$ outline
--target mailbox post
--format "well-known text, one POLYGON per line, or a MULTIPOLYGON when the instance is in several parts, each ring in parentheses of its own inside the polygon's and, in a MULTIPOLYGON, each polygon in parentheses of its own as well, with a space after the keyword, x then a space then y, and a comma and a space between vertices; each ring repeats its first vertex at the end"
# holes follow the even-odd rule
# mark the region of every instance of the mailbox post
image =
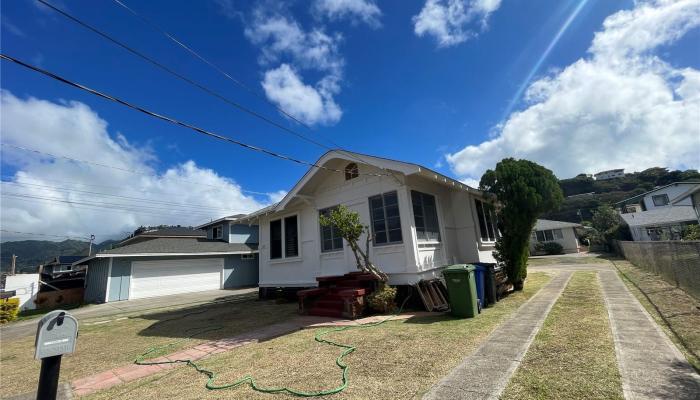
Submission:
POLYGON ((35 341, 35 359, 40 359, 42 362, 37 392, 37 400, 52 400, 56 399, 60 371, 61 359, 63 354, 69 354, 74 352, 78 331, 78 323, 76 319, 65 311, 61 310, 56 310, 46 314, 39 322, 37 329, 37 333, 35 341))

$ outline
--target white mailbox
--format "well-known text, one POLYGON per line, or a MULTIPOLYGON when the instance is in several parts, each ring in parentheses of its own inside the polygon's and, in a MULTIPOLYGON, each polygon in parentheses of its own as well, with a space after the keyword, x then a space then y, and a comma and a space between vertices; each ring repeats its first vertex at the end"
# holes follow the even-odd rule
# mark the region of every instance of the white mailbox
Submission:
POLYGON ((38 323, 37 333, 35 341, 35 359, 40 359, 74 353, 78 331, 78 321, 64 310, 56 310, 46 314, 38 323))

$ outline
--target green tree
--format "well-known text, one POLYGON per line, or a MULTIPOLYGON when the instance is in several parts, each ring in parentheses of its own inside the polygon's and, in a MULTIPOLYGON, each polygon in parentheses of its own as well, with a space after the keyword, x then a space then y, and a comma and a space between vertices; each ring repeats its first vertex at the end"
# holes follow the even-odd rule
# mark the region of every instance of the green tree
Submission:
POLYGON ((362 224, 359 218, 359 214, 349 209, 344 205, 340 205, 332 210, 329 214, 320 216, 320 224, 323 226, 333 226, 339 233, 342 238, 347 242, 355 257, 357 268, 361 271, 370 273, 377 277, 382 283, 386 283, 388 279, 387 275, 374 265, 369 258, 369 244, 373 239, 368 226, 362 224), (363 250, 359 243, 361 236, 366 233, 365 249, 363 250))
POLYGON ((479 188, 495 195, 499 204, 497 211, 499 219, 498 225, 502 236, 497 240, 495 258, 505 266, 509 280, 519 289, 527 274, 526 268, 529 255, 529 242, 531 233, 538 217, 542 214, 556 209, 563 200, 563 194, 556 177, 549 169, 530 161, 507 158, 498 163, 495 170, 489 170, 482 176, 479 188))
POLYGON ((605 204, 600 206, 593 212, 592 221, 592 226, 595 231, 592 237, 594 241, 600 244, 609 245, 616 235, 620 224, 620 218, 616 210, 609 205, 605 204))

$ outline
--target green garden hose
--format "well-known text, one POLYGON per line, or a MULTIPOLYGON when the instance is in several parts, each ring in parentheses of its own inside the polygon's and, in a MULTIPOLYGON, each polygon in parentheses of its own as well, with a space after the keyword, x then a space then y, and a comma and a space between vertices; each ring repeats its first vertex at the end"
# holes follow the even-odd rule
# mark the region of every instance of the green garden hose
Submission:
POLYGON ((342 370, 342 380, 339 386, 329 389, 317 391, 304 391, 286 387, 262 387, 258 385, 253 377, 248 375, 231 383, 217 385, 215 381, 217 376, 214 372, 201 367, 190 359, 167 361, 144 361, 148 355, 161 350, 172 347, 199 334, 222 329, 222 326, 206 328, 178 341, 162 346, 153 347, 136 358, 134 363, 138 365, 155 365, 179 363, 183 363, 194 368, 199 373, 209 377, 205 387, 210 390, 219 390, 238 387, 247 383, 253 390, 264 393, 286 393, 301 397, 316 397, 336 394, 341 392, 347 388, 349 381, 347 376, 349 367, 344 361, 344 357, 355 351, 357 347, 351 345, 335 342, 323 337, 329 334, 354 329, 363 329, 375 327, 385 323, 401 313, 403 308, 410 296, 407 296, 396 313, 380 321, 368 324, 337 327, 318 331, 314 337, 314 341, 345 349, 336 359, 335 363, 342 370))

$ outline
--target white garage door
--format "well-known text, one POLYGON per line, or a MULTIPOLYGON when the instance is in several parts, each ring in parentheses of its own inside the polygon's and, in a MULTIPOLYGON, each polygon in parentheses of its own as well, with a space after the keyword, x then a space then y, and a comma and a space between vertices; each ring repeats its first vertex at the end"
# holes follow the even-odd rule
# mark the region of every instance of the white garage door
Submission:
POLYGON ((223 270, 223 259, 218 258, 214 259, 192 259, 148 261, 132 261, 132 275, 129 299, 154 297, 173 294, 194 292, 220 289, 223 270))

